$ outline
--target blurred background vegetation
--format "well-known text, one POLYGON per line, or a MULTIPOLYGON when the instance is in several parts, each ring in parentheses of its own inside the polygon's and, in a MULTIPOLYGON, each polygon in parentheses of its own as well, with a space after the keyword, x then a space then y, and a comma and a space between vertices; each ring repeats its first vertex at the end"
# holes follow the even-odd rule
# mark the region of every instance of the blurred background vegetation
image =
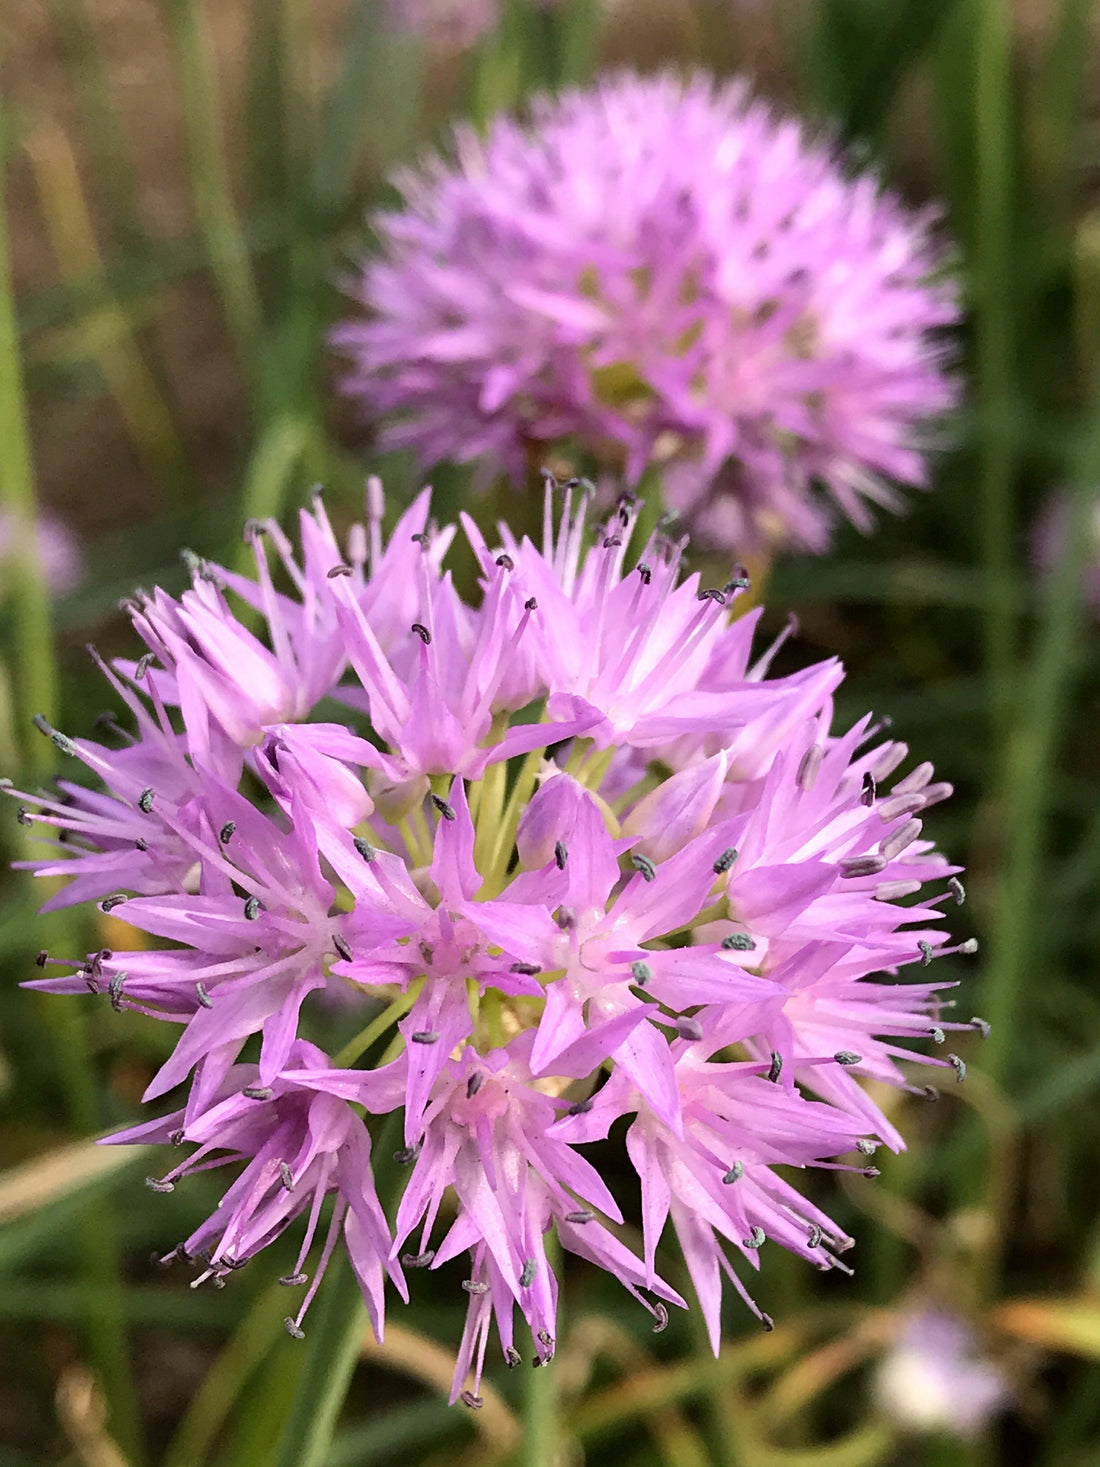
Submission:
MULTIPOLYGON (((134 646, 116 603, 137 584, 183 587, 178 547, 234 559, 246 515, 285 512, 321 481, 337 518, 355 514, 368 468, 382 472, 395 502, 417 487, 407 461, 382 457, 336 393, 324 333, 345 308, 339 286, 369 242, 363 211, 386 196, 385 172, 462 114, 482 121, 539 88, 583 81, 602 66, 694 63, 753 75, 761 92, 833 129, 858 163, 874 163, 913 200, 941 199, 966 293, 966 405, 928 493, 869 539, 845 529, 831 556, 776 564, 768 582, 768 626, 799 614, 798 662, 839 651, 849 667, 841 718, 875 708, 958 789, 931 828, 970 872, 958 931, 983 943, 959 1003, 993 1021, 992 1037, 965 1050, 971 1077, 936 1108, 903 1102, 910 1152, 883 1160, 880 1182, 816 1189, 860 1242, 855 1279, 818 1281, 789 1257, 768 1257, 757 1297, 780 1324, 766 1337, 731 1305, 728 1342, 716 1365, 681 1317, 656 1341, 589 1270, 567 1276, 556 1442, 524 1440, 520 1381, 496 1374, 480 1414, 444 1405, 460 1306, 421 1301, 392 1319, 384 1357, 369 1349, 325 1463, 556 1461, 751 1467, 1093 1463, 1100 1458, 1100 982, 1100 760, 1096 759, 1100 644, 1081 590, 1100 471, 1100 18, 1089 0, 569 0, 554 7, 502 0, 498 26, 469 47, 439 18, 420 36, 387 24, 384 0, 4 0, 0 29, 0 239, 0 477, 14 549, 0 567, 0 764, 31 782, 54 774, 51 745, 27 730, 36 711, 80 733, 105 699, 83 644, 114 652, 134 646), (929 1308, 953 1310, 1007 1386, 1005 1406, 977 1437, 913 1426, 930 1389, 909 1376, 909 1409, 882 1385, 907 1325, 929 1308), (25 538, 32 514, 44 511, 69 525, 84 566, 78 585, 48 597, 25 538), (1066 492, 1070 529, 1055 569, 1037 578, 1028 536, 1053 489, 1066 492)), ((80 1139, 132 1118, 163 1041, 142 1019, 21 993, 40 946, 74 954, 112 941, 75 912, 39 919, 30 881, 9 873, 0 893, 0 1353, 0 1467, 47 1463, 246 1467, 274 1462, 303 1355, 284 1335, 267 1268, 200 1295, 147 1262, 210 1210, 201 1177, 168 1198, 144 1190, 144 1156, 95 1149, 80 1139)), ((4 856, 19 858, 23 834, 12 813, 3 823, 4 856)), ((464 484, 445 470, 435 481, 450 507, 464 484)))

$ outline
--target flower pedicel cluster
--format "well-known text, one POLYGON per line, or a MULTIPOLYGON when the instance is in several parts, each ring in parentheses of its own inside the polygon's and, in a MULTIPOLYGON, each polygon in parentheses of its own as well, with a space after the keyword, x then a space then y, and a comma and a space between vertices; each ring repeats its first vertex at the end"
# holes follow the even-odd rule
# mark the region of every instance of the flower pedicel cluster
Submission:
POLYGON ((146 1092, 151 1101, 190 1080, 184 1108, 111 1139, 194 1147, 153 1189, 224 1161, 241 1165, 215 1213, 174 1251, 218 1283, 303 1215, 306 1233, 289 1287, 306 1286, 305 1261, 321 1229, 320 1261, 287 1328, 296 1335, 327 1262, 342 1238, 379 1337, 386 1278, 407 1298, 406 1272, 468 1254, 468 1312, 453 1393, 475 1406, 492 1321, 509 1364, 520 1363, 516 1305, 529 1328, 536 1366, 554 1354, 556 1287, 544 1235, 616 1276, 662 1325, 681 1298, 657 1274, 654 1252, 670 1214, 716 1349, 723 1273, 758 1315, 728 1252, 755 1266, 766 1238, 829 1270, 851 1241, 775 1169, 817 1165, 864 1171, 877 1143, 903 1144, 860 1080, 905 1086, 900 1038, 944 1040, 938 981, 893 982, 898 967, 948 951, 939 903, 963 893, 952 868, 922 840, 920 812, 951 792, 924 763, 883 791, 908 751, 863 720, 841 736, 830 731, 836 660, 776 679, 749 653, 757 614, 730 618, 745 577, 712 590, 679 573, 683 546, 658 528, 631 569, 625 563, 638 505, 624 499, 606 524, 592 526, 585 485, 548 486, 543 550, 502 530, 495 549, 464 519, 482 573, 480 606, 464 605, 442 563, 455 529, 436 529, 422 493, 383 545, 381 486, 370 483, 367 519, 339 549, 319 498, 301 517, 301 561, 274 522, 250 525, 256 581, 195 561, 193 588, 177 600, 157 590, 129 607, 148 653, 104 672, 135 722, 133 735, 112 722, 113 748, 43 729, 101 779, 100 793, 63 780, 58 799, 22 794, 21 820, 58 831, 59 851, 34 869, 71 878, 51 905, 93 899, 168 948, 98 953, 32 985, 56 993, 97 992, 110 1004, 179 1025, 179 1043, 146 1092), (626 1150, 641 1182, 642 1258, 615 1236, 621 1211, 582 1149, 627 1115, 626 1150), (364 1029, 334 1061, 299 1034, 314 995, 340 990, 363 1009, 364 1029), (391 1232, 374 1188, 371 1131, 361 1115, 398 1115, 405 1182, 391 1232), (309 719, 323 697, 342 701, 358 729, 309 719), (261 641, 230 608, 236 596, 267 629, 261 641), (275 590, 268 553, 273 550, 296 594, 275 590), (239 1060, 249 1036, 260 1036, 257 1062, 239 1060))

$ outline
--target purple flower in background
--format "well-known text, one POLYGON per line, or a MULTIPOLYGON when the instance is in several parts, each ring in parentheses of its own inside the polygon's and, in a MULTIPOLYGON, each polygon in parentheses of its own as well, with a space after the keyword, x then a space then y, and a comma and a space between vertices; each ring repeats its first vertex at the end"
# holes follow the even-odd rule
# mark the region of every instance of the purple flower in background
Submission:
MULTIPOLYGON (((1070 495, 1063 490, 1051 495, 1040 512, 1032 528, 1030 549, 1033 563, 1044 578, 1049 578, 1065 548, 1070 520, 1070 495)), ((1100 617, 1100 492, 1094 498, 1087 530, 1089 541, 1088 554, 1084 572, 1083 587, 1085 603, 1094 616, 1100 617)))
MULTIPOLYGON (((52 596, 63 596, 75 589, 83 581, 84 569, 81 555, 73 535, 62 521, 48 514, 40 514, 35 521, 33 539, 41 563, 42 573, 52 596)), ((9 512, 0 511, 0 587, 2 587, 11 558, 15 552, 13 528, 9 512)))
POLYGON ((961 1318, 945 1309, 928 1307, 905 1318, 891 1350, 881 1362, 875 1378, 875 1390, 881 1409, 901 1427, 917 1432, 944 1431, 964 1439, 976 1436, 1009 1401, 1009 1385, 1003 1372, 981 1352, 979 1342, 961 1318))
POLYGON ((468 48, 493 27, 497 20, 498 0, 386 0, 389 22, 396 28, 418 36, 435 51, 454 51, 468 48))
POLYGON ((467 1254, 468 1313, 451 1397, 475 1405, 492 1331, 508 1364, 553 1357, 557 1288, 545 1235, 616 1277, 662 1326, 680 1297, 659 1274, 656 1250, 668 1222, 676 1230, 716 1350, 724 1278, 770 1326, 740 1275, 769 1239, 826 1269, 852 1241, 783 1174, 809 1165, 865 1172, 877 1143, 904 1144, 863 1079, 916 1091, 900 1062, 908 1058, 963 1078, 962 1057, 926 1057, 905 1043, 985 1025, 941 1017, 943 981, 898 982, 900 968, 952 952, 940 907, 964 895, 955 872, 924 838, 920 814, 951 793, 925 763, 883 789, 908 752, 864 721, 832 732, 837 662, 769 678, 774 646, 752 661, 754 617, 730 617, 746 577, 710 589, 680 575, 683 546, 656 529, 633 568, 623 558, 641 507, 625 496, 608 521, 592 522, 588 496, 549 482, 542 550, 502 529, 497 547, 465 525, 483 580, 477 605, 462 602, 443 563, 453 531, 436 529, 423 494, 383 542, 381 486, 368 486, 368 523, 337 543, 319 501, 302 518, 300 559, 271 522, 249 527, 258 565, 255 583, 198 560, 184 596, 142 595, 130 609, 148 653, 103 669, 134 728, 106 719, 102 744, 37 726, 100 781, 97 790, 67 779, 56 796, 15 791, 22 821, 57 837, 34 870, 72 878, 60 901, 94 900, 143 936, 132 951, 96 951, 77 963, 39 954, 43 991, 82 994, 177 1026, 180 1035, 145 1098, 187 1087, 176 1113, 113 1137, 196 1147, 149 1185, 167 1191, 194 1171, 229 1163, 237 1170, 214 1214, 168 1256, 201 1265, 200 1279, 220 1283, 301 1217, 306 1230, 288 1288, 313 1281, 286 1325, 296 1336, 334 1248, 347 1247, 379 1336, 387 1276, 405 1298, 406 1276, 467 1254), (622 1118, 639 1190, 642 1257, 615 1234, 623 1213, 583 1150, 622 1118), (376 1196, 372 1158, 384 1116, 403 1181, 391 1231, 376 1196), (359 1031, 331 1058, 309 1040, 319 1008, 326 1016, 359 1031), (264 546, 274 546, 290 593, 274 591, 264 546), (346 709, 347 724, 315 717, 321 703, 346 709))
POLYGON ((467 127, 455 132, 452 151, 396 176, 405 208, 375 217, 381 248, 354 290, 366 314, 339 327, 332 340, 351 363, 343 385, 391 447, 412 447, 422 463, 490 457, 519 479, 554 443, 590 452, 634 486, 649 465, 662 467, 667 499, 713 541, 745 553, 783 546, 822 551, 838 509, 864 529, 872 524, 866 503, 901 504, 891 482, 924 485, 932 425, 955 401, 943 333, 960 315, 928 212, 912 213, 872 175, 850 175, 832 147, 752 98, 747 83, 623 75, 583 92, 535 101, 529 124, 498 119, 483 138, 467 127))

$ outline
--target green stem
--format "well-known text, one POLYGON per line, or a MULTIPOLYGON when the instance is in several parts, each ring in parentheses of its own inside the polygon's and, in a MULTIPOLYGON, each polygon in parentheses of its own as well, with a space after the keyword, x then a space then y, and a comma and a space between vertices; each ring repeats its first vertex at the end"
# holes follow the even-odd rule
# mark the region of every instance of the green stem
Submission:
POLYGON ((234 208, 218 121, 219 111, 210 42, 199 0, 162 0, 172 31, 186 123, 195 209, 224 311, 243 368, 255 384, 261 373, 260 340, 262 321, 259 299, 251 271, 246 241, 234 208))
POLYGON ((1014 1037, 1019 1025, 1024 973, 1035 957, 1036 918, 1043 892, 1043 852, 1049 796, 1060 733, 1070 695, 1076 651, 1076 637, 1086 564, 1092 552, 1091 519, 1095 512, 1097 482, 1100 477, 1100 362, 1091 333, 1100 296, 1100 218, 1094 216, 1079 227, 1076 244, 1078 352, 1092 398, 1086 437, 1075 460, 1059 558, 1050 583, 1032 663, 1019 700, 1019 718, 1006 755, 1004 800, 1009 841, 1002 880, 996 893, 984 1003, 993 1030, 982 1061, 994 1080, 1004 1079, 1013 1058, 1014 1037))
POLYGON ((1043 620, 1020 706, 1021 716, 1008 750, 1006 772, 1006 828, 1012 835, 991 927, 990 956, 986 974, 984 1006, 993 1031, 982 1055, 983 1066, 994 1079, 1003 1079, 1013 1058, 1014 1039, 1019 1026, 1023 974, 1035 959, 1036 914, 1042 887, 1043 848, 1050 787, 1058 741, 1070 693, 1075 656, 1075 637, 1084 570, 1089 550, 1089 520, 1094 510, 1096 481, 1100 473, 1100 401, 1098 397, 1091 441, 1072 496, 1065 541, 1052 581, 1043 620))
POLYGON ((1013 418, 1014 341, 1011 259, 1013 166, 1010 145, 1012 118, 1010 63, 1011 9, 1001 0, 974 0, 976 11, 974 46, 974 122, 977 154, 975 259, 977 393, 982 442, 980 468, 981 536, 985 589, 984 640, 993 735, 1000 746, 1007 734, 1014 701, 1013 540, 1014 526, 1013 499, 1016 459, 1013 418))
MULTIPOLYGON (((15 614, 17 728, 27 730, 34 713, 42 713, 51 723, 55 721, 58 683, 52 641, 48 592, 36 537, 36 503, 16 314, 9 256, 4 183, 9 124, 6 113, 0 113, 0 446, 0 500, 9 523, 12 549, 4 574, 9 578, 15 614)), ((47 742, 31 734, 25 752, 28 766, 38 775, 48 771, 54 753, 47 742)))
POLYGON ((331 1260, 317 1304, 308 1321, 309 1335, 306 1358, 289 1418, 283 1432, 275 1467, 320 1467, 329 1452, 340 1412, 360 1352, 368 1316, 350 1262, 342 1248, 338 1248, 331 1260))
MULTIPOLYGON (((525 1378, 521 1456, 522 1467, 558 1467, 561 1457, 561 1424, 559 1420, 559 1393, 558 1368, 553 1360, 546 1365, 526 1371, 525 1378)), ((561 1253, 555 1234, 547 1235, 545 1249, 547 1266, 554 1270, 561 1281, 561 1253)), ((558 1322, 557 1326, 559 1341, 563 1335, 561 1290, 559 1291, 558 1322)))
MULTIPOLYGON (((9 255, 4 184, 9 137, 7 113, 0 109, 0 446, 0 502, 9 516, 15 549, 11 573, 16 625, 17 701, 20 727, 27 728, 34 713, 43 713, 50 722, 55 722, 58 684, 51 631, 48 591, 36 545, 36 500, 9 255)), ((133 1462, 141 1461, 142 1450, 121 1292, 117 1235, 107 1203, 90 1207, 79 1236, 80 1265, 88 1287, 87 1332, 94 1367, 107 1397, 112 1431, 133 1462)), ((71 1122, 84 1135, 99 1128, 96 1080, 89 1053, 83 1014, 77 1005, 47 1001, 41 1005, 71 1122)), ((51 743, 32 734, 25 750, 27 766, 42 775, 50 770, 55 756, 51 743)), ((51 932, 73 950, 77 939, 72 918, 54 918, 51 932)), ((40 853, 30 846, 26 853, 34 857, 40 853)))

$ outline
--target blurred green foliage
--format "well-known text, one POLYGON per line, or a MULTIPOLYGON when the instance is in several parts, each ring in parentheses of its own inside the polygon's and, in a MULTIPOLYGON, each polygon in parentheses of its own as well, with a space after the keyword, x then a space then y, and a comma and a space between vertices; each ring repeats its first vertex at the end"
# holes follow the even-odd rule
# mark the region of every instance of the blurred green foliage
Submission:
MULTIPOLYGON (((52 748, 27 730, 34 711, 86 729, 103 696, 81 644, 130 648, 115 603, 137 583, 182 586, 177 546, 233 560, 245 516, 284 513, 320 480, 338 517, 351 518, 368 468, 382 471, 395 501, 416 488, 409 463, 380 455, 334 394, 324 332, 341 309, 340 281, 370 242, 363 211, 386 196, 385 172, 462 113, 480 122, 539 88, 582 81, 602 63, 693 63, 756 72, 764 90, 831 127, 858 163, 873 162, 915 199, 941 199, 969 307, 961 364, 970 388, 928 495, 869 540, 845 530, 830 558, 781 563, 769 581, 769 622, 799 613, 802 658, 839 651, 850 668, 840 719, 876 708, 958 787, 933 832, 970 870, 960 935, 979 934, 984 958, 958 1001, 995 1021, 992 1039, 967 1051, 971 1080, 934 1112, 908 1105, 909 1154, 885 1160, 880 1183, 842 1189, 837 1216, 861 1235, 859 1274, 838 1292, 784 1258, 768 1258, 758 1296, 780 1327, 761 1338, 731 1308, 730 1342, 714 1363, 681 1317, 654 1341, 599 1278, 566 1292, 567 1326, 556 1369, 528 1382, 493 1373, 494 1394, 478 1416, 441 1405, 440 1345, 459 1333, 458 1305, 424 1290, 392 1326, 387 1352, 356 1372, 336 1432, 291 1404, 298 1376, 339 1367, 284 1338, 270 1269, 246 1272, 226 1293, 196 1295, 143 1260, 208 1212, 214 1190, 199 1178, 169 1198, 139 1188, 140 1156, 97 1171, 71 1142, 132 1116, 163 1039, 139 1019, 20 993, 38 947, 79 953, 103 941, 77 913, 38 919, 29 882, 12 875, 0 887, 0 1185, 0 1341, 10 1365, 0 1386, 0 1467, 56 1462, 176 1467, 508 1460, 754 1467, 1094 1463, 1100 1450, 1100 1231, 1097 1227, 1100 1059, 1100 770, 1095 753, 1100 643, 1079 602, 1092 491, 1100 481, 1100 220, 1095 169, 1098 16, 1087 0, 740 0, 502 2, 498 28, 460 55, 387 28, 382 0, 95 4, 92 0, 30 0, 3 22, 0 133, 12 266, 0 269, 0 482, 6 507, 26 527, 38 501, 70 521, 87 561, 83 585, 52 605, 29 555, 3 569, 0 749, 7 774, 34 781, 53 774, 52 748), (1012 1408, 977 1442, 902 1436, 876 1406, 868 1382, 905 1310, 939 1298, 965 1314, 1014 1383, 1012 1408), (1037 582, 1028 554, 1028 529, 1050 489, 1069 485, 1074 529, 1050 582, 1037 582)), ((436 482, 446 510, 464 490, 462 478, 442 471, 436 482)), ((4 822, 6 854, 22 853, 15 820, 4 822)))

